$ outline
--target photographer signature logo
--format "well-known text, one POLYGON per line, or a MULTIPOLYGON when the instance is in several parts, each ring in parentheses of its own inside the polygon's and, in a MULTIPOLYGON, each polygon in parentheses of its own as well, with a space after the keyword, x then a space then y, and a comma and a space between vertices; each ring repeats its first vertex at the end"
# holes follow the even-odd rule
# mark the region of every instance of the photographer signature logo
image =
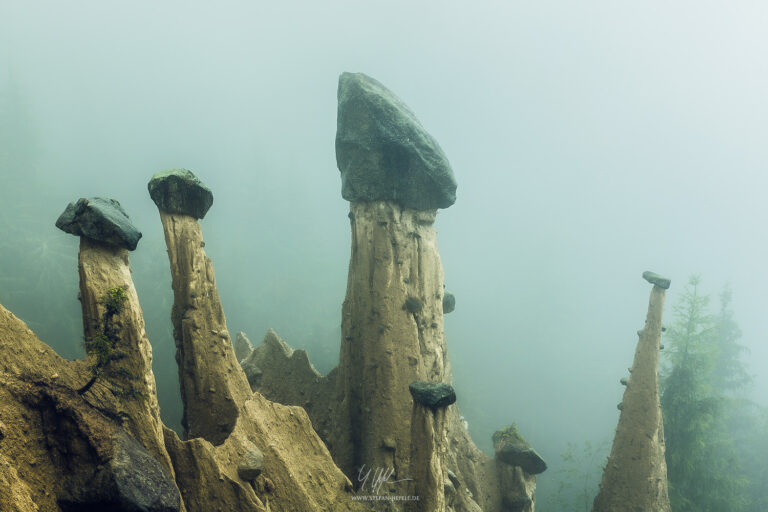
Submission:
POLYGON ((411 478, 407 478, 396 480, 391 480, 395 468, 368 468, 363 463, 358 472, 358 481, 360 484, 359 490, 363 492, 367 488, 372 493, 378 495, 385 484, 389 483, 392 484, 414 480, 411 478))

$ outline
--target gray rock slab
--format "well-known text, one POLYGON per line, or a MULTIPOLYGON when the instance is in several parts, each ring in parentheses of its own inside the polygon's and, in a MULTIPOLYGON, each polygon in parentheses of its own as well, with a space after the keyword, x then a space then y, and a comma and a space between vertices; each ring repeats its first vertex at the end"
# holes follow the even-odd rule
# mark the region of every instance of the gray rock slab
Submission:
POLYGON ((185 214, 199 219, 203 219, 213 202, 213 195, 211 190, 191 171, 184 169, 171 169, 156 173, 148 183, 148 189, 151 197, 159 209, 169 213, 185 214))
POLYGON ((238 466, 238 475, 244 480, 249 481, 253 481, 261 474, 263 467, 263 455, 259 449, 254 445, 249 442, 247 444, 248 448, 242 460, 238 466))
POLYGON ((456 395, 453 387, 447 384, 435 382, 419 381, 414 381, 409 386, 409 390, 415 402, 430 408, 435 409, 449 406, 456 402, 456 395))
POLYGON ((126 434, 121 434, 116 438, 115 451, 109 464, 114 480, 116 491, 116 501, 121 504, 123 510, 127 511, 166 512, 177 512, 180 508, 180 495, 173 479, 165 470, 147 451, 141 444, 126 434))
POLYGON ((119 202, 113 199, 94 197, 89 199, 83 198, 74 203, 70 203, 56 221, 56 227, 68 233, 78 236, 82 236, 118 247, 122 247, 132 251, 136 248, 142 233, 135 228, 119 202))
POLYGON ((336 147, 337 164, 341 174, 343 199, 354 202, 367 202, 381 200, 393 201, 405 207, 420 210, 447 208, 455 202, 457 185, 451 166, 436 140, 425 130, 411 110, 397 96, 376 80, 362 73, 343 73, 339 78, 336 147))
POLYGON ((653 272, 645 271, 642 275, 643 279, 654 285, 658 286, 663 289, 668 289, 671 283, 670 279, 663 277, 653 272))

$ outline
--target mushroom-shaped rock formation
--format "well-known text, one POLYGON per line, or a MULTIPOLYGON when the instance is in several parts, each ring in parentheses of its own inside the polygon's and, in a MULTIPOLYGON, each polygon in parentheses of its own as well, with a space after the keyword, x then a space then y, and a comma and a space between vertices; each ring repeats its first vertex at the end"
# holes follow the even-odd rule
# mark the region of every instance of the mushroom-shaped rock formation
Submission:
POLYGON ((188 215, 197 219, 203 219, 213 202, 213 195, 210 189, 197 178, 191 171, 184 169, 172 169, 159 172, 154 175, 148 184, 148 189, 151 197, 159 209, 168 213, 174 213, 188 215))
MULTIPOLYGON (((407 388, 412 381, 452 382, 443 328, 444 277, 434 227, 437 208, 444 208, 454 203, 456 186, 452 171, 438 145, 423 129, 409 109, 381 84, 363 74, 344 74, 340 77, 336 154, 342 178, 342 196, 350 201, 351 247, 347 292, 342 309, 342 334, 339 366, 324 381, 336 380, 336 397, 328 443, 336 461, 350 478, 355 478, 361 466, 391 469, 393 479, 412 477, 413 434, 426 442, 428 436, 443 430, 433 424, 435 413, 419 404, 417 417, 407 388)), ((457 407, 436 410, 442 416, 451 449, 444 454, 447 468, 454 472, 459 484, 451 500, 453 511, 500 510, 502 500, 496 464, 475 446, 461 422, 457 407)), ((437 488, 442 489, 444 478, 433 472, 437 488)))
POLYGON ((450 207, 455 201, 456 183, 450 164, 435 139, 426 132, 410 109, 395 95, 375 79, 360 73, 343 73, 339 78, 336 147, 337 166, 341 172, 343 198, 353 202, 392 201, 408 208, 426 210, 450 207))
POLYGON ((443 314, 449 314, 455 310, 456 303, 456 299, 454 294, 446 291, 443 297, 443 314))
POLYGON ((433 409, 444 408, 456 402, 456 395, 453 387, 447 384, 434 382, 414 381, 409 385, 409 389, 414 401, 428 408, 433 409))
POLYGON ((494 433, 492 440, 494 445, 496 458, 500 461, 512 466, 518 466, 523 469, 526 473, 533 475, 543 473, 547 468, 546 463, 530 445, 519 433, 515 425, 511 425, 494 433))
POLYGON ((629 383, 623 395, 621 411, 610 455, 604 470, 600 489, 594 501, 593 512, 609 512, 643 510, 651 510, 659 512, 670 512, 668 493, 663 422, 659 397, 658 370, 663 308, 666 290, 670 284, 670 280, 646 271, 642 277, 654 284, 651 292, 644 330, 640 331, 629 383))
POLYGON ((95 197, 90 199, 81 198, 75 203, 69 204, 56 222, 56 227, 68 233, 104 243, 112 246, 125 248, 132 251, 137 247, 138 242, 142 235, 133 225, 119 202, 113 199, 95 197))

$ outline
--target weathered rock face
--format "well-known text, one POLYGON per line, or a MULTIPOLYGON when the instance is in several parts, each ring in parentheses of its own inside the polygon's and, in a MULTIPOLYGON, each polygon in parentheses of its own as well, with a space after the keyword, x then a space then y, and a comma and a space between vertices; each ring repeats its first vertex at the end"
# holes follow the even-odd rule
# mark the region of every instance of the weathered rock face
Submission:
POLYGON ((125 211, 117 200, 96 197, 88 199, 81 198, 75 203, 70 203, 56 222, 56 227, 68 233, 78 236, 82 236, 111 245, 131 250, 135 249, 142 234, 134 227, 125 211))
POLYGON ((154 175, 148 184, 148 189, 151 197, 161 211, 192 216, 197 219, 202 219, 213 203, 213 192, 190 171, 185 169, 173 169, 159 172, 154 175))
POLYGON ((642 276, 653 283, 645 326, 640 333, 630 377, 624 393, 620 416, 610 456, 604 471, 600 488, 593 505, 593 512, 633 512, 637 510, 665 512, 670 512, 667 484, 663 422, 659 398, 658 381, 659 354, 662 326, 662 315, 666 289, 670 280, 646 273, 642 276))
POLYGON ((455 201, 456 183, 450 164, 435 139, 426 132, 409 108, 394 94, 377 81, 361 73, 343 73, 339 78, 336 148, 337 165, 341 172, 343 197, 351 202, 392 201, 405 207, 420 210, 430 210, 450 207, 455 201))

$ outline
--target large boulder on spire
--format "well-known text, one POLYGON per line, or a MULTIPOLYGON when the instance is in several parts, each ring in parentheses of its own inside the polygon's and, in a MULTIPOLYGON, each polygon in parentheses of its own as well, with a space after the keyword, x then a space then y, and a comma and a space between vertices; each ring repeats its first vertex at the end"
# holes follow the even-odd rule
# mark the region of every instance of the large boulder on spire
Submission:
POLYGON ((173 213, 189 215, 197 219, 203 219, 213 202, 213 192, 191 171, 184 169, 171 169, 155 173, 148 184, 148 189, 151 197, 159 209, 169 213, 173 213))
POLYGON ((131 250, 135 249, 142 234, 133 225, 119 202, 113 199, 96 197, 87 199, 81 198, 75 203, 70 203, 56 221, 56 227, 68 233, 78 236, 82 236, 111 245, 131 250))
POLYGON ((336 157, 342 180, 342 198, 354 202, 367 202, 381 200, 393 201, 403 206, 419 210, 427 210, 450 207, 455 201, 456 183, 450 164, 437 142, 422 126, 410 109, 396 96, 379 82, 361 73, 343 73, 339 78, 336 147, 336 157))
POLYGON ((519 433, 516 426, 514 424, 498 431, 493 434, 492 438, 495 450, 495 456, 497 460, 512 466, 519 466, 527 473, 533 475, 542 473, 547 469, 547 465, 541 457, 519 433))

